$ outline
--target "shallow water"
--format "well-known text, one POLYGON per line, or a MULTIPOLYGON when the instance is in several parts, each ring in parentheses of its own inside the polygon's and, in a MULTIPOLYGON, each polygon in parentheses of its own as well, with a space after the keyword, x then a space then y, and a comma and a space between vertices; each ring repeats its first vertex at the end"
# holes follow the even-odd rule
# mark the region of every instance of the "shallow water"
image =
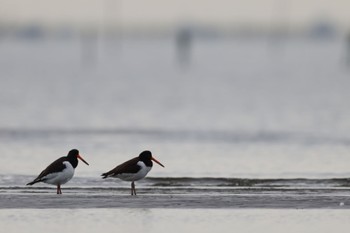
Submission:
POLYGON ((25 180, 29 180, 30 176, 8 176, 0 178, 0 208, 27 208, 31 209, 82 208, 196 208, 234 209, 239 208, 255 208, 310 209, 348 209, 350 205, 350 179, 248 179, 226 178, 148 178, 136 183, 138 196, 134 197, 130 195, 130 182, 123 182, 117 179, 75 178, 62 188, 63 195, 56 195, 55 187, 42 184, 37 184, 33 186, 24 186, 25 180))
POLYGON ((251 233, 255 232, 272 233, 278 232, 293 233, 328 233, 334 231, 345 231, 350 228, 349 215, 349 210, 300 210, 280 209, 276 210, 266 209, 247 209, 221 210, 208 209, 204 210, 196 209, 127 209, 52 209, 48 210, 28 209, 25 210, 21 209, 0 210, 0 221, 3 232, 24 232, 33 233, 53 231, 84 232, 116 231, 135 232, 150 232, 154 233, 167 232, 242 232, 251 233))
POLYGON ((344 63, 346 43, 340 38, 325 40, 316 40, 308 38, 290 38, 273 45, 277 42, 264 37, 245 39, 227 37, 211 39, 196 39, 191 50, 191 62, 185 67, 180 67, 176 59, 176 47, 172 37, 123 38, 113 41, 98 39, 96 43, 96 55, 91 64, 85 65, 83 38, 54 39, 50 38, 27 40, 3 38, 0 45, 0 153, 1 157, 0 174, 29 175, 35 176, 51 162, 76 147, 92 166, 79 165, 75 176, 97 177, 102 173, 148 149, 165 165, 165 169, 155 166, 149 175, 161 177, 228 177, 251 178, 322 178, 349 177, 350 113, 347 100, 350 99, 348 70, 344 63))
POLYGON ((98 177, 103 173, 121 163, 136 156, 145 149, 151 150, 156 158, 164 164, 165 169, 155 164, 149 175, 159 177, 227 177, 250 178, 343 178, 350 177, 349 169, 347 165, 350 161, 349 150, 346 138, 340 139, 328 139, 321 136, 308 136, 267 133, 256 133, 248 134, 237 132, 216 131, 212 132, 192 131, 153 131, 143 130, 139 131, 107 130, 103 131, 95 130, 80 131, 62 130, 0 130, 1 174, 22 175, 37 175, 50 163, 59 157, 65 156, 70 149, 78 148, 85 160, 89 162, 90 166, 80 163, 74 174, 78 177, 98 177))

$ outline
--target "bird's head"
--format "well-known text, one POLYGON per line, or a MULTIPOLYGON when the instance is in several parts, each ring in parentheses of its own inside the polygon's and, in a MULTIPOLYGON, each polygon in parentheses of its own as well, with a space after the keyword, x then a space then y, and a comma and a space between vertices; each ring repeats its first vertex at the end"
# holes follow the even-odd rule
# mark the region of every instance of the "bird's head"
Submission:
POLYGON ((151 152, 149 151, 143 151, 139 156, 140 161, 149 161, 151 160, 155 162, 161 166, 163 167, 165 166, 158 161, 158 160, 153 157, 151 152))

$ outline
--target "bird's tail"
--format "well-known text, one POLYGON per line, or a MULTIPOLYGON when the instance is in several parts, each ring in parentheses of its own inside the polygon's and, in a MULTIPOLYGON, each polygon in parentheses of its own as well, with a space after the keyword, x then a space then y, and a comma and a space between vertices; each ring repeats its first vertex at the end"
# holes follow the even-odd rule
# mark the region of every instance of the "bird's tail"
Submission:
POLYGON ((32 185, 41 181, 42 180, 35 180, 33 181, 26 184, 27 185, 32 185))
POLYGON ((110 175, 107 173, 103 173, 102 175, 101 173, 102 179, 108 178, 107 177, 110 175))

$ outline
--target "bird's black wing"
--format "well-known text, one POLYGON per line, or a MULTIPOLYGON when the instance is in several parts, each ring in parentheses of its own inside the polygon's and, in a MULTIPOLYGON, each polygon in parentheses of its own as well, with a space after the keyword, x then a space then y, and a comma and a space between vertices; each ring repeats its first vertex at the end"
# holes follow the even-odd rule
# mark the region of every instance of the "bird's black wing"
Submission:
POLYGON ((48 174, 53 173, 59 172, 65 169, 66 168, 65 164, 62 163, 65 161, 67 161, 67 157, 61 157, 53 162, 45 169, 39 174, 37 178, 36 178, 31 182, 26 185, 32 185, 38 182, 46 181, 45 180, 45 178, 48 174))
POLYGON ((123 163, 119 165, 113 169, 107 172, 102 174, 103 178, 106 178, 110 176, 114 176, 119 174, 128 173, 136 173, 142 168, 136 163, 139 161, 139 157, 136 157, 123 163))

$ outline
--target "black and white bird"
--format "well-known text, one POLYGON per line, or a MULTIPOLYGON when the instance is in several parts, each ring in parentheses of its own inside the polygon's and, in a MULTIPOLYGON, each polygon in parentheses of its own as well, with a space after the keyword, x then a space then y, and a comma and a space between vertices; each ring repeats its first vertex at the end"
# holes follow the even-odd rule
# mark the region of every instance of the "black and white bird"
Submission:
POLYGON ((108 177, 118 178, 125 181, 131 181, 131 195, 136 195, 136 191, 134 182, 143 179, 148 173, 152 168, 153 164, 152 161, 157 162, 160 166, 164 167, 160 162, 153 157, 151 152, 149 151, 143 151, 139 156, 125 162, 119 165, 113 169, 101 175, 103 179, 107 178, 108 177))
POLYGON ((71 149, 73 150, 69 151, 68 155, 64 157, 62 157, 53 162, 44 170, 39 174, 39 176, 29 183, 26 185, 32 185, 39 182, 43 182, 49 184, 56 185, 57 187, 57 194, 62 194, 61 188, 61 184, 62 185, 68 182, 74 175, 75 168, 77 167, 78 163, 78 158, 86 164, 89 165, 79 154, 79 151, 76 149, 71 149))

